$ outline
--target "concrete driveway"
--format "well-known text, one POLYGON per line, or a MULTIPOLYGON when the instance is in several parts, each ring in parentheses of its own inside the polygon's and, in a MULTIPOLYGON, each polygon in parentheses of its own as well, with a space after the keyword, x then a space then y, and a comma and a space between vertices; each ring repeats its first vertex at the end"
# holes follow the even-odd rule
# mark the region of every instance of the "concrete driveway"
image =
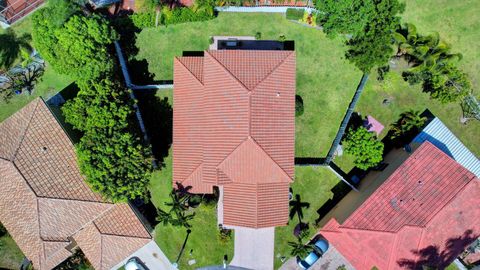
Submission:
POLYGON ((275 228, 273 227, 260 229, 240 228, 235 226, 234 255, 233 259, 230 263, 230 265, 249 269, 262 270, 272 270, 274 265, 274 238, 275 228))
MULTIPOLYGON (((330 245, 328 251, 308 270, 335 270, 339 267, 343 265, 345 266, 347 270, 356 270, 334 247, 330 245)), ((299 270, 302 269, 298 266, 295 258, 290 258, 281 266, 279 270, 299 270)))
POLYGON ((132 257, 137 257, 151 270, 175 270, 175 269, 167 258, 155 242, 153 239, 152 241, 135 252, 123 261, 112 268, 112 270, 115 270, 125 265, 128 259, 132 257))

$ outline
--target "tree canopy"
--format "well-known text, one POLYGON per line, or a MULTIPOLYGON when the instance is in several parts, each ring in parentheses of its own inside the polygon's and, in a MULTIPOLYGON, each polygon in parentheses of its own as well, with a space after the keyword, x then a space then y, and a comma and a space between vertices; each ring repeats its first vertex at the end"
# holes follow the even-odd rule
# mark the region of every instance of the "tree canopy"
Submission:
POLYGON ((33 19, 34 26, 33 35, 33 40, 36 47, 41 54, 53 67, 57 72, 71 76, 75 79, 88 79, 99 78, 110 73, 113 69, 113 61, 108 51, 108 47, 113 41, 117 39, 117 35, 111 28, 106 20, 97 15, 87 17, 79 15, 74 15, 67 20, 64 24, 60 26, 56 24, 55 20, 50 20, 50 17, 55 15, 58 11, 55 7, 48 7, 40 10, 34 14, 33 19))
POLYGON ((374 10, 364 28, 361 32, 354 36, 347 42, 348 48, 346 56, 355 66, 365 73, 369 73, 372 68, 384 65, 390 59, 393 54, 393 39, 392 37, 400 22, 400 17, 396 16, 403 11, 405 6, 396 0, 373 0, 374 10))
POLYGON ((343 142, 345 149, 345 153, 351 155, 355 158, 354 163, 357 167, 361 169, 366 170, 379 164, 383 159, 383 151, 384 147, 383 143, 377 140, 374 134, 363 127, 358 127, 360 128, 350 130, 346 138, 343 142))
POLYGON ((350 34, 354 36, 362 32, 368 22, 372 16, 374 11, 374 6, 372 0, 364 0, 360 1, 356 0, 320 0, 316 2, 316 7, 320 12, 319 19, 324 31, 328 36, 333 37, 339 34, 350 34))
POLYGON ((144 196, 147 191, 151 169, 150 157, 151 153, 150 148, 143 145, 135 127, 133 105, 128 95, 128 90, 118 84, 107 79, 103 79, 99 81, 94 80, 84 81, 79 83, 80 90, 76 98, 67 102, 62 109, 67 121, 84 134, 77 146, 77 153, 81 171, 87 177, 87 181, 93 190, 101 193, 105 197, 113 201, 124 201, 144 196))

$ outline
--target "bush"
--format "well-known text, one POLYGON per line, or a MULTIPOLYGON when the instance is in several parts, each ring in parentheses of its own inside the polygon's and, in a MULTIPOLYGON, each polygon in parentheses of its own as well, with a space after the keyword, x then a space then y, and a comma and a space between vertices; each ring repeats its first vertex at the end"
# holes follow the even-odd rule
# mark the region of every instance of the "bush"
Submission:
POLYGON ((288 8, 286 12, 286 19, 291 20, 301 20, 304 16, 305 10, 303 9, 288 8))
POLYGON ((361 127, 355 130, 351 129, 348 134, 346 139, 342 142, 345 147, 345 153, 351 155, 355 158, 354 163, 359 169, 366 170, 379 164, 383 159, 383 151, 384 147, 383 143, 377 140, 374 134, 363 127, 361 127))
POLYGON ((135 13, 131 15, 130 16, 134 25, 139 28, 143 29, 144 28, 150 27, 154 27, 155 25, 156 12, 145 12, 143 13, 135 13))
POLYGON ((3 225, 3 224, 0 223, 0 237, 1 237, 7 234, 7 230, 6 229, 3 225))
POLYGON ((304 111, 304 106, 302 97, 298 95, 296 95, 295 98, 295 116, 297 117, 303 115, 304 111))
POLYGON ((219 232, 218 237, 220 242, 222 243, 226 243, 230 241, 232 237, 232 230, 223 228, 220 224, 219 227, 219 232))
POLYGON ((166 25, 173 24, 198 21, 204 21, 212 19, 215 17, 212 10, 208 8, 204 9, 199 9, 193 12, 193 9, 185 7, 180 8, 176 8, 172 10, 165 6, 162 10, 162 23, 166 25))

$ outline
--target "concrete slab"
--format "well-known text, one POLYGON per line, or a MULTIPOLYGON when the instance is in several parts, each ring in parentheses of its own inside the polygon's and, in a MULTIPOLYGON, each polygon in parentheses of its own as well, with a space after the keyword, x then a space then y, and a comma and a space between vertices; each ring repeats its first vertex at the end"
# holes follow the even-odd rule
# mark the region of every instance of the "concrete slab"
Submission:
POLYGON ((261 270, 272 270, 274 266, 274 239, 275 227, 256 229, 238 227, 234 227, 235 230, 234 255, 233 259, 229 265, 250 269, 261 270))
POLYGON ((112 270, 118 269, 124 266, 127 261, 132 257, 137 257, 151 270, 175 270, 175 269, 168 259, 157 245, 153 239, 152 241, 132 254, 127 258, 112 268, 112 270))

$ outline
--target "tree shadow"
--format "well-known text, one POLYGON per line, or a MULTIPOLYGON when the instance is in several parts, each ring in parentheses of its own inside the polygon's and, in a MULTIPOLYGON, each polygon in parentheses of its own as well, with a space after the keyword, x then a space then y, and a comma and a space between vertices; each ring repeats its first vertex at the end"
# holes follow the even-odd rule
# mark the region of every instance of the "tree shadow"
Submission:
POLYGON ((169 155, 168 154, 172 141, 173 110, 169 102, 168 97, 161 98, 155 95, 158 90, 142 90, 135 93, 138 100, 138 104, 146 127, 147 133, 151 142, 153 154, 158 163, 163 165, 164 158, 169 155))
POLYGON ((443 248, 441 251, 439 246, 433 245, 427 247, 419 250, 411 250, 412 254, 419 258, 417 260, 405 259, 401 259, 396 262, 401 267, 408 269, 417 270, 423 269, 424 266, 431 267, 435 269, 445 269, 449 265, 472 243, 477 239, 480 235, 474 235, 472 229, 465 231, 462 235, 448 239, 445 243, 443 248))

